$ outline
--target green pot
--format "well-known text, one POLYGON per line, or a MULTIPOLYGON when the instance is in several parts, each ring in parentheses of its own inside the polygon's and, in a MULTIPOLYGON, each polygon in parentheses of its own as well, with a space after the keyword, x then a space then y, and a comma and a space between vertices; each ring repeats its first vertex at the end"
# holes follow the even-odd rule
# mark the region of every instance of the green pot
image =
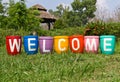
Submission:
POLYGON ((113 35, 103 35, 101 36, 100 37, 100 49, 102 53, 103 54, 110 55, 114 54, 115 47, 116 41, 115 39, 117 38, 113 35))

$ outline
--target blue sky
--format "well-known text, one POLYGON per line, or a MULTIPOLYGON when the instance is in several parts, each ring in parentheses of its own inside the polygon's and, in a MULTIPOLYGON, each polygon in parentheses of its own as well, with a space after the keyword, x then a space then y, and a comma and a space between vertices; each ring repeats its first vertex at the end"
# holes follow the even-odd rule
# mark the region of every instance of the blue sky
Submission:
MULTIPOLYGON (((56 5, 57 6, 60 4, 70 5, 72 1, 73 2, 75 0, 27 0, 27 6, 29 7, 35 4, 40 4, 44 6, 44 7, 48 9, 52 9, 55 10, 56 9, 56 5)), ((97 5, 100 9, 101 6, 101 9, 105 9, 104 8, 110 11, 112 11, 119 6, 120 8, 119 4, 120 6, 120 0, 97 0, 97 5)))
POLYGON ((97 2, 99 9, 101 6, 102 9, 106 9, 110 11, 112 11, 119 7, 120 9, 120 0, 98 0, 98 2, 97 2))
MULTIPOLYGON (((40 4, 44 6, 44 7, 48 9, 52 9, 55 10, 56 9, 56 5, 57 6, 60 4, 70 5, 72 1, 73 2, 75 0, 26 0, 27 4, 28 7, 32 6, 36 4, 40 4)), ((118 7, 119 6, 120 8, 120 0, 97 0, 97 6, 100 8, 104 9, 104 8, 111 11, 118 7)), ((3 0, 3 2, 7 2, 10 0, 3 0)), ((16 0, 14 1, 18 1, 20 0, 16 0)))
MULTIPOLYGON (((57 6, 60 4, 69 5, 70 7, 71 2, 75 1, 73 0, 26 0, 27 6, 30 7, 36 4, 41 4, 42 5, 49 10, 50 9, 56 10, 54 9, 56 9, 56 5, 57 6)), ((97 5, 98 11, 106 10, 111 13, 118 7, 120 8, 120 0, 97 0, 97 5)), ((10 0, 3 0, 3 2, 7 2, 10 0)), ((16 0, 14 1, 18 1, 20 0, 16 0)))
POLYGON ((55 10, 56 9, 56 5, 57 6, 60 4, 70 5, 71 2, 73 2, 73 0, 27 0, 27 6, 29 7, 35 4, 40 4, 44 6, 45 8, 50 9, 51 9, 55 10))

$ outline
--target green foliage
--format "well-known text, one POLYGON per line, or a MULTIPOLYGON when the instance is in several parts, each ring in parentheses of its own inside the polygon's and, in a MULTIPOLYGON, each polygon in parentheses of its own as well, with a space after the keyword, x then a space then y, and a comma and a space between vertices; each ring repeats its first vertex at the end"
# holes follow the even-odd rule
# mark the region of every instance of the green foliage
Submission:
MULTIPOLYGON (((80 27, 81 23, 84 25, 88 22, 89 19, 94 17, 95 16, 94 13, 96 10, 96 0, 74 0, 72 4, 71 5, 73 9, 73 11, 72 11, 74 15, 72 15, 71 14, 71 18, 73 16, 74 20, 78 19, 82 21, 80 22, 78 21, 80 27), (76 16, 77 16, 77 17, 76 18, 76 16)), ((75 26, 74 22, 73 20, 73 23, 75 26)))
POLYGON ((109 34, 109 30, 108 32, 109 29, 107 29, 107 24, 103 23, 105 22, 97 21, 99 22, 92 22, 88 23, 85 27, 86 29, 84 33, 86 35, 96 35, 101 36, 99 35, 109 34))
POLYGON ((2 12, 3 14, 4 9, 3 11, 4 8, 2 4, 2 0, 0 0, 0 16, 2 12))
POLYGON ((75 13, 71 11, 69 12, 67 12, 69 13, 64 16, 66 16, 66 20, 65 21, 68 25, 69 27, 73 27, 82 26, 82 21, 80 20, 82 20, 79 15, 79 13, 75 13))
POLYGON ((48 36, 48 32, 50 32, 48 30, 44 30, 40 28, 36 28, 35 30, 38 34, 38 36, 48 36))
POLYGON ((107 26, 109 30, 109 34, 117 36, 119 39, 120 37, 120 23, 119 22, 117 23, 107 23, 107 26))
POLYGON ((2 27, 3 15, 2 17, 3 10, 3 6, 0 1, 0 27, 2 27))
POLYGON ((75 54, 70 51, 68 53, 62 54, 60 55, 55 53, 55 52, 51 54, 47 54, 43 55, 39 53, 33 56, 28 56, 24 51, 23 45, 22 48, 22 52, 16 56, 10 56, 7 54, 5 46, 1 47, 0 48, 0 81, 3 82, 10 82, 8 81, 15 82, 94 82, 92 81, 97 82, 119 82, 120 80, 119 76, 120 76, 119 70, 120 66, 119 64, 120 60, 120 53, 119 51, 120 47, 120 43, 118 43, 116 49, 117 52, 112 56, 107 56, 100 54, 94 55, 96 54, 75 54))
POLYGON ((85 28, 83 27, 74 27, 70 28, 56 29, 50 30, 47 34, 50 36, 54 36, 67 35, 67 36, 74 35, 83 35, 84 33, 85 28))
POLYGON ((5 8, 6 4, 3 5, 2 2, 2 0, 0 0, 0 28, 4 28, 7 23, 7 17, 5 16, 6 12, 7 9, 5 8))
POLYGON ((41 19, 36 17, 37 16, 39 15, 37 14, 41 14, 36 10, 34 10, 28 9, 28 13, 29 11, 28 16, 28 20, 27 23, 29 32, 30 31, 37 28, 41 28, 40 25, 41 19))
POLYGON ((64 21, 63 19, 60 19, 56 20, 56 21, 54 25, 54 29, 62 29, 67 27, 67 25, 64 21))
POLYGON ((30 30, 28 31, 32 30, 37 27, 40 28, 40 18, 37 18, 36 15, 38 15, 37 11, 32 11, 32 10, 27 8, 25 2, 25 0, 21 0, 15 3, 14 0, 10 0, 9 5, 8 7, 8 5, 4 5, 4 7, 2 3, 0 3, 0 21, 1 19, 0 24, 0 28, 9 29, 9 28, 12 29, 18 30, 23 29, 27 31, 30 30))
POLYGON ((119 38, 120 36, 119 37, 120 33, 120 29, 119 25, 120 27, 120 23, 106 23, 99 21, 95 22, 88 23, 85 27, 86 27, 85 30, 84 35, 99 35, 97 36, 104 35, 114 35, 119 38))
MULTIPOLYGON (((55 11, 50 10, 49 12, 52 14, 53 14, 61 20, 58 21, 62 23, 63 24, 64 22, 67 27, 75 27, 79 26, 79 27, 86 24, 89 20, 95 16, 94 13, 96 10, 96 0, 74 0, 71 4, 72 8, 70 11, 69 7, 65 6, 65 7, 61 4, 55 8, 57 8, 57 10, 55 11)), ((59 25, 58 27, 60 27, 59 25)))
POLYGON ((83 1, 78 0, 74 0, 71 5, 72 6, 72 10, 69 10, 69 7, 65 7, 65 8, 61 5, 57 7, 58 11, 56 11, 60 14, 57 16, 61 18, 59 19, 64 19, 60 21, 62 21, 69 27, 73 27, 85 25, 88 21, 89 19, 94 17, 95 16, 94 13, 96 10, 96 5, 95 7, 96 1, 97 0, 81 0, 83 1))
MULTIPOLYGON (((8 12, 9 18, 8 16, 9 20, 8 28, 11 27, 9 28, 19 29, 24 27, 27 27, 26 21, 27 23, 26 18, 27 20, 27 10, 26 6, 24 2, 20 1, 16 3, 15 3, 11 1, 9 5, 11 6, 8 8, 8 12)), ((25 29, 26 29, 27 28, 25 28, 25 29)))
POLYGON ((29 35, 34 31, 36 31, 39 37, 40 36, 50 36, 65 35, 69 35, 67 36, 72 35, 80 35, 78 34, 83 35, 85 28, 79 27, 75 27, 73 28, 68 28, 58 29, 48 30, 50 31, 46 30, 42 30, 41 28, 37 28, 33 29, 30 31, 26 31, 23 29, 17 30, 17 31, 14 29, 9 29, 5 30, 7 29, 1 29, 0 27, 0 45, 4 45, 5 43, 5 37, 9 35, 18 35, 22 36, 29 35))
POLYGON ((39 16, 40 14, 41 13, 37 10, 32 10, 32 11, 35 16, 39 16))
POLYGON ((5 30, 7 29, 1 29, 0 27, 0 46, 2 45, 6 45, 5 44, 6 39, 5 41, 6 36, 13 35, 18 35, 23 36, 28 35, 29 32, 28 32, 24 30, 17 30, 17 31, 14 29, 9 29, 5 30))
POLYGON ((69 27, 68 22, 69 22, 68 19, 69 12, 67 11, 69 11, 69 7, 65 6, 65 7, 61 4, 55 8, 57 8, 57 10, 56 11, 50 10, 48 11, 55 16, 56 16, 57 19, 54 26, 55 29, 60 29, 63 28, 61 29, 69 27))

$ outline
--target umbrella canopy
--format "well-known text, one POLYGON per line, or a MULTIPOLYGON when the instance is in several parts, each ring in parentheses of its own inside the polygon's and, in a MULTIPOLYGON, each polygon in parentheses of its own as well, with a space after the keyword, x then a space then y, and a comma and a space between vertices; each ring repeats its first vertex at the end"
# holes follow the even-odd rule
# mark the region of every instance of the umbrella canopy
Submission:
POLYGON ((36 16, 43 19, 42 23, 43 22, 55 22, 56 19, 54 15, 52 15, 48 12, 46 11, 48 10, 41 5, 37 4, 33 6, 33 9, 35 9, 39 10, 40 14, 41 15, 36 16))
POLYGON ((39 4, 37 4, 33 6, 32 7, 41 11, 47 11, 47 9, 41 5, 39 4))

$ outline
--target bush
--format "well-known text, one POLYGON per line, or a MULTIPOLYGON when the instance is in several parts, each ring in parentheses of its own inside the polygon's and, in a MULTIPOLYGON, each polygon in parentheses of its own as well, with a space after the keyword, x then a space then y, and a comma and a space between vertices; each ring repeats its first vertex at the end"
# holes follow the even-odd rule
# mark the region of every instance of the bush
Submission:
POLYGON ((118 38, 120 38, 120 23, 108 23, 108 25, 109 33, 116 36, 118 38))
MULTIPOLYGON (((55 29, 48 31, 49 30, 44 30, 37 28, 39 29, 35 29, 32 31, 36 31, 38 34, 38 36, 51 36, 64 35, 68 36, 73 35, 81 35, 79 34, 83 35, 84 31, 85 28, 79 27, 75 27, 73 28, 69 28, 59 29, 55 29)), ((31 31, 25 31, 21 29, 21 30, 10 29, 6 30, 4 29, 0 29, 0 46, 5 45, 5 40, 6 36, 11 35, 17 35, 24 36, 29 35, 33 32, 31 31)))
POLYGON ((18 35, 23 36, 28 35, 28 32, 27 32, 23 30, 17 30, 17 31, 14 29, 10 29, 6 30, 4 29, 0 29, 0 46, 5 45, 6 37, 6 36, 11 35, 18 35))
POLYGON ((44 30, 40 29, 39 31, 38 29, 38 35, 41 36, 48 36, 48 32, 50 32, 48 30, 44 30))
POLYGON ((89 23, 84 27, 86 28, 84 34, 85 35, 99 35, 97 36, 109 34, 109 29, 107 29, 107 24, 106 24, 103 22, 97 21, 99 22, 93 22, 89 23))
POLYGON ((64 19, 59 19, 55 22, 54 27, 56 29, 62 29, 68 27, 67 24, 62 20, 64 19))
POLYGON ((70 28, 56 29, 54 29, 48 32, 48 35, 53 36, 66 35, 68 36, 73 35, 83 35, 84 33, 85 28, 83 27, 70 27, 70 28))
POLYGON ((97 36, 106 35, 115 35, 117 37, 117 41, 119 37, 120 39, 120 23, 106 23, 98 21, 99 22, 93 22, 89 23, 84 27, 86 27, 84 33, 84 35, 99 35, 97 36))
POLYGON ((99 35, 97 36, 104 35, 114 35, 118 36, 120 32, 120 26, 119 28, 120 24, 118 23, 106 23, 98 21, 99 22, 93 22, 89 23, 84 27, 86 27, 85 30, 84 34, 87 35, 99 35))

